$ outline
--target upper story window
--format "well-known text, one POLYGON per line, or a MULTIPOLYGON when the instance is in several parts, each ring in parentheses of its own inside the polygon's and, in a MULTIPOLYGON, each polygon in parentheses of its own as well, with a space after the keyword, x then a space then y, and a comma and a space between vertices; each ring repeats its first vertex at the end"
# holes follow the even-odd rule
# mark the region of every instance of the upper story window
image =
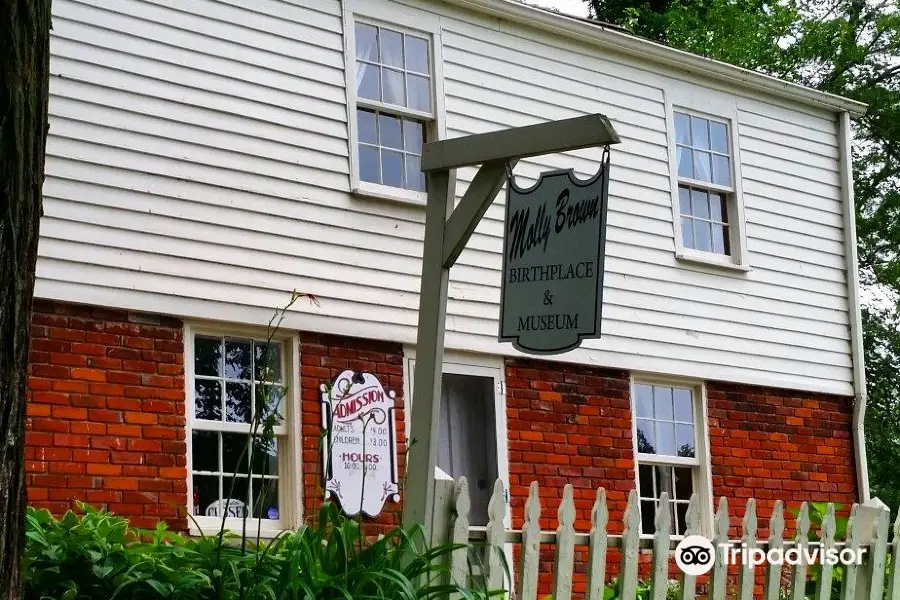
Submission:
POLYGON ((359 181, 414 192, 425 192, 425 179, 421 170, 421 153, 430 125, 435 119, 434 84, 431 43, 428 37, 396 29, 357 21, 354 30, 356 106, 356 156, 359 181))
POLYGON ((637 452, 638 489, 643 535, 655 532, 654 519, 662 493, 667 492, 672 519, 672 531, 674 535, 684 535, 687 525, 687 509, 692 494, 697 493, 702 505, 705 501, 709 469, 701 461, 702 436, 706 433, 698 416, 702 414, 699 390, 689 387, 636 382, 633 387, 635 426, 635 444, 637 452))

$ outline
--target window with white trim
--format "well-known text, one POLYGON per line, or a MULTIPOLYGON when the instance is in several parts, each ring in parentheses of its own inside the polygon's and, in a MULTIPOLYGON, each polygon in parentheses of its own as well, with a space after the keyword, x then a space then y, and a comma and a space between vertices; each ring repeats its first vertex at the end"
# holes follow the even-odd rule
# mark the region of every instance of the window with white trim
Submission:
POLYGON ((699 418, 699 391, 692 387, 635 382, 633 386, 636 458, 638 477, 638 491, 643 534, 653 534, 655 515, 663 492, 668 493, 673 535, 683 535, 685 531, 688 504, 695 491, 704 499, 700 444, 704 430, 699 418))
POLYGON ((234 528, 228 520, 247 517, 258 521, 264 529, 283 529, 283 517, 289 503, 284 480, 288 428, 285 416, 290 352, 284 341, 191 332, 188 391, 191 399, 188 418, 190 511, 202 528, 219 530, 224 512, 227 528, 234 528), (268 438, 262 434, 268 422, 274 435, 268 438))
POLYGON ((740 241, 740 233, 735 226, 738 220, 735 197, 736 192, 733 153, 730 128, 727 120, 704 116, 676 109, 674 115, 675 143, 678 197, 677 203, 681 244, 684 249, 726 257, 734 257, 740 241))
POLYGON ((356 146, 354 150, 360 182, 418 192, 425 192, 425 178, 421 170, 421 158, 422 146, 435 119, 434 82, 431 40, 429 36, 357 20, 354 29, 356 105, 356 146))

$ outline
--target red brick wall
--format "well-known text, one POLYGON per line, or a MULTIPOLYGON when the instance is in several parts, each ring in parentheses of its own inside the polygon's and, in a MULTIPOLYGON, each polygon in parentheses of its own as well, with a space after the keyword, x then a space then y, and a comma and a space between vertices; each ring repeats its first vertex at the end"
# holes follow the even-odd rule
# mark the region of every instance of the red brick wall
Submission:
POLYGON ((148 527, 163 519, 178 531, 186 528, 185 410, 182 322, 171 318, 36 300, 32 321, 26 452, 29 503, 61 514, 78 499, 131 518, 134 526, 148 527))
MULTIPOLYGON (((319 445, 322 428, 320 384, 330 383, 345 369, 369 372, 376 376, 387 391, 395 391, 398 410, 396 416, 398 444, 397 452, 399 477, 401 481, 401 496, 406 493, 403 487, 405 470, 406 442, 404 425, 405 413, 403 390, 403 350, 400 344, 329 335, 300 333, 301 370, 301 417, 303 424, 303 474, 304 512, 308 520, 316 518, 323 498, 322 461, 319 445)), ((386 502, 384 511, 374 522, 370 532, 384 531, 400 524, 402 503, 386 502)))
POLYGON ((732 517, 732 535, 737 534, 747 497, 756 497, 761 529, 765 529, 775 500, 782 499, 789 508, 795 508, 804 500, 843 503, 847 509, 858 497, 852 430, 852 398, 769 388, 711 382, 707 387, 713 493, 715 497, 727 496, 732 517))

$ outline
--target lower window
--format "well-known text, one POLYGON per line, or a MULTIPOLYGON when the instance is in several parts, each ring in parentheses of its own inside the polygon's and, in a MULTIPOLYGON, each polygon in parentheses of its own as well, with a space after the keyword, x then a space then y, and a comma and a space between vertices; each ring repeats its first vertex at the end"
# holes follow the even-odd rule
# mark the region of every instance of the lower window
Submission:
POLYGON ((701 512, 705 511, 706 497, 704 484, 709 470, 701 462, 701 442, 705 429, 699 416, 702 412, 700 404, 702 395, 696 387, 635 382, 633 388, 638 493, 640 501, 641 534, 652 535, 655 530, 655 518, 663 492, 667 494, 671 521, 671 534, 678 536, 684 535, 687 528, 687 510, 692 495, 697 493, 701 512))
POLYGON ((264 338, 217 335, 188 331, 190 354, 187 358, 189 412, 188 419, 190 512, 203 530, 219 530, 224 517, 226 528, 232 529, 245 518, 257 520, 252 529, 282 529, 286 523, 285 513, 290 503, 287 499, 285 479, 287 436, 286 402, 290 349, 284 341, 268 341, 264 338))

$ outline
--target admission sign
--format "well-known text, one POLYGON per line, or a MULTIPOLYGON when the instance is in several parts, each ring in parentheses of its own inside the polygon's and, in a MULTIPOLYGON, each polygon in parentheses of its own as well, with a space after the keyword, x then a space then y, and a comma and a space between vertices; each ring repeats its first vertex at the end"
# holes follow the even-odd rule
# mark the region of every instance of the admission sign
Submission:
POLYGON ((367 516, 374 517, 381 513, 386 500, 400 501, 396 451, 395 393, 385 391, 378 379, 371 373, 346 370, 337 377, 330 388, 324 384, 320 386, 323 424, 325 431, 325 449, 323 453, 326 497, 335 497, 346 515, 355 516, 361 512, 367 516))
POLYGON ((512 176, 508 177, 504 243, 504 262, 501 295, 500 341, 510 341, 517 350, 533 354, 556 354, 577 348, 583 339, 600 337, 606 225, 607 219, 609 155, 607 150, 598 173, 588 181, 578 180, 572 169, 544 172, 534 186, 523 190, 516 185, 512 176))

